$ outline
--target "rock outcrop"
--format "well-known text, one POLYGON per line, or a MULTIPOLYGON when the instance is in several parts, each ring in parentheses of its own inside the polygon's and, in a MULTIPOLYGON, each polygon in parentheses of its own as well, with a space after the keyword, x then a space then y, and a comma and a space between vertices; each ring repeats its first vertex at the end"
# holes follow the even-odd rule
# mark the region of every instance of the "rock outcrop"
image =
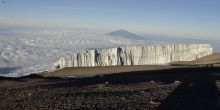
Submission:
POLYGON ((201 57, 209 55, 213 53, 213 51, 212 47, 208 44, 172 44, 168 45, 163 45, 145 46, 141 46, 121 47, 111 48, 109 49, 91 50, 86 51, 59 59, 59 61, 54 64, 54 69, 58 69, 66 67, 84 67, 101 66, 105 66, 126 65, 161 65, 176 61, 191 61, 201 57))

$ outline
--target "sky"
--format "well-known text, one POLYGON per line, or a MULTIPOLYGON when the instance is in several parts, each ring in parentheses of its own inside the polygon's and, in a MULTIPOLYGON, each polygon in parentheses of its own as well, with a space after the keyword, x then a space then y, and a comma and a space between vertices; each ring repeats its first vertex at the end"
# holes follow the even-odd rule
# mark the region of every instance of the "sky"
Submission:
POLYGON ((123 29, 128 30, 133 32, 137 32, 149 34, 153 34, 170 36, 183 37, 188 37, 200 39, 207 39, 220 40, 220 0, 0 0, 0 26, 40 26, 84 28, 111 30, 123 29))

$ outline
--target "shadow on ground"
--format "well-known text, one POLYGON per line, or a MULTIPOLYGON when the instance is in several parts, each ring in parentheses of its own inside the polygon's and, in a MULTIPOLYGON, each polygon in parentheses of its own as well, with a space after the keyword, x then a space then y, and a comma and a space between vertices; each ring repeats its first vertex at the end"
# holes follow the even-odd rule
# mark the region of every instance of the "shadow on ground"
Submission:
POLYGON ((219 68, 215 67, 210 67, 212 68, 204 68, 201 70, 199 69, 193 73, 197 73, 194 75, 188 74, 188 76, 190 80, 186 79, 182 81, 184 82, 178 86, 160 105, 157 109, 158 110, 219 110, 220 108, 220 94, 219 90, 220 88, 217 87, 216 83, 219 79, 220 72, 219 68))
MULTIPOLYGON (((162 71, 152 71, 134 72, 130 72, 117 74, 113 74, 93 77, 89 78, 76 79, 74 82, 76 85, 83 86, 100 83, 107 82, 113 84, 126 84, 135 83, 154 80, 152 81, 159 81, 169 83, 176 81, 178 81, 183 82, 163 101, 162 102, 157 109, 158 110, 219 110, 220 108, 220 97, 220 93, 216 85, 216 81, 220 78, 220 68, 218 67, 202 67, 196 68, 198 67, 195 68, 173 69, 169 69, 162 71)), ((73 82, 70 81, 69 84, 59 85, 55 85, 58 86, 68 86, 72 85, 73 82)))
MULTIPOLYGON (((64 79, 69 81, 62 85, 62 84, 59 86, 69 86, 68 83, 71 85, 74 83, 74 85, 83 86, 101 83, 106 82, 117 85, 118 84, 127 84, 143 82, 150 81, 154 81, 167 82, 167 83, 176 81, 187 82, 200 82, 215 81, 219 79, 220 79, 220 67, 188 67, 186 68, 176 68, 161 70, 157 70, 132 72, 128 72, 113 74, 98 75, 93 77, 79 78, 68 78, 64 79)), ((55 77, 49 77, 46 79, 50 80, 52 78, 57 78, 55 77)))

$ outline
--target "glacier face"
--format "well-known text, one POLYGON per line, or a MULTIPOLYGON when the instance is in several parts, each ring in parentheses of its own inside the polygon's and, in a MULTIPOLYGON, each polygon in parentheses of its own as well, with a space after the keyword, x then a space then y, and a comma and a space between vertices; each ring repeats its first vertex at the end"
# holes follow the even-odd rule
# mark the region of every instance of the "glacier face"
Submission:
POLYGON ((163 45, 143 46, 139 46, 119 47, 107 49, 93 50, 91 50, 85 51, 81 53, 75 54, 59 59, 54 65, 53 69, 58 69, 68 67, 85 67, 100 66, 104 66, 125 65, 158 65, 167 64, 171 62, 178 61, 191 61, 204 56, 209 55, 213 53, 213 48, 208 44, 172 44, 168 45, 163 45))

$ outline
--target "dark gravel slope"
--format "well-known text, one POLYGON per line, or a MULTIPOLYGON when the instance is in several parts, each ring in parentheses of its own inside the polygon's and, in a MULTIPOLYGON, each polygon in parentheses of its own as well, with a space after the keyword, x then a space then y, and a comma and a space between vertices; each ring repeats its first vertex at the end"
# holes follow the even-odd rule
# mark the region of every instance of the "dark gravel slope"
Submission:
POLYGON ((51 77, 44 77, 36 75, 32 75, 20 78, 0 78, 0 110, 50 110, 85 109, 94 110, 101 109, 99 110, 108 109, 135 109, 152 110, 156 109, 161 110, 215 110, 219 109, 219 90, 220 84, 218 81, 220 72, 220 68, 216 67, 210 68, 199 67, 197 68, 171 69, 160 71, 159 70, 153 71, 148 71, 130 72, 84 78, 76 78, 66 79, 51 77))

